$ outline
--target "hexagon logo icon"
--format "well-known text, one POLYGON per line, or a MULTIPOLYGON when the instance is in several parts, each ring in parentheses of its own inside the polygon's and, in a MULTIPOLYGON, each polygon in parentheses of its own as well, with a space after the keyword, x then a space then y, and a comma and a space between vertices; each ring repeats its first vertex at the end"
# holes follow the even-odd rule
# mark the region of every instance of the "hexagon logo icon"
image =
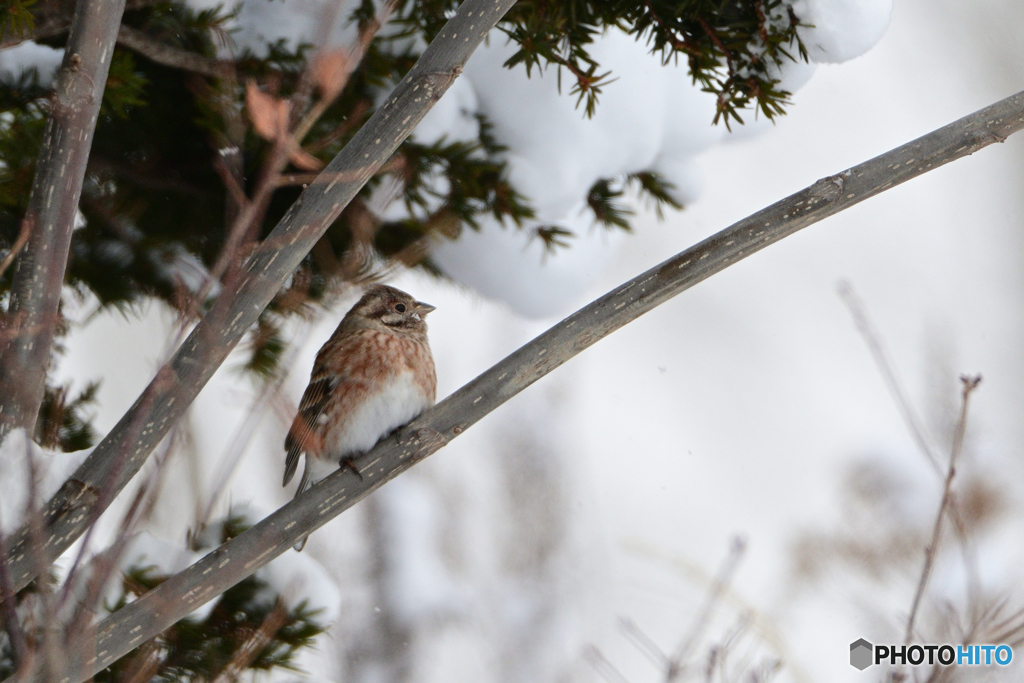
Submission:
POLYGON ((862 671, 872 665, 873 653, 873 645, 865 639, 861 638, 850 644, 850 664, 859 670, 862 671))

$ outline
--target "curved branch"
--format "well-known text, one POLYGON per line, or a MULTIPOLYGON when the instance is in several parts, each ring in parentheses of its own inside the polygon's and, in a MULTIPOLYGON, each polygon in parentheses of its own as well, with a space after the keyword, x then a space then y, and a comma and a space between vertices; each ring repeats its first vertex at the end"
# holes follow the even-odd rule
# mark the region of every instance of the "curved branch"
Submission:
POLYGON ((1024 127, 1024 91, 867 162, 825 179, 740 221, 618 287, 540 335, 403 428, 395 438, 385 438, 358 462, 363 478, 344 467, 256 525, 98 624, 88 662, 74 661, 68 673, 71 681, 82 681, 107 666, 291 548, 293 544, 345 510, 377 488, 437 450, 517 393, 604 337, 690 287, 788 235, 928 171, 1004 139, 1024 127))
POLYGON ((391 155, 456 78, 467 59, 515 0, 466 0, 400 84, 348 144, 302 194, 235 277, 229 278, 212 308, 124 416, 47 505, 37 528, 25 525, 8 541, 8 571, 14 591, 20 590, 73 543, 83 533, 142 466, 156 445, 161 441, 301 261, 364 184, 391 155))

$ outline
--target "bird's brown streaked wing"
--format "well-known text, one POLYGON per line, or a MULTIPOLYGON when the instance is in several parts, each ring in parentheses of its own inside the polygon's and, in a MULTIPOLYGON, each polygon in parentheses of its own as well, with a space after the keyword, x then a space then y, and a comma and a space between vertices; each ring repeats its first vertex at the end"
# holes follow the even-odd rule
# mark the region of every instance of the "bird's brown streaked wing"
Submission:
POLYGON ((338 378, 332 375, 322 375, 311 380, 302 397, 297 414, 285 440, 286 463, 283 481, 285 487, 295 474, 301 454, 307 450, 311 441, 320 437, 314 431, 319 417, 327 404, 332 393, 339 383, 338 378))

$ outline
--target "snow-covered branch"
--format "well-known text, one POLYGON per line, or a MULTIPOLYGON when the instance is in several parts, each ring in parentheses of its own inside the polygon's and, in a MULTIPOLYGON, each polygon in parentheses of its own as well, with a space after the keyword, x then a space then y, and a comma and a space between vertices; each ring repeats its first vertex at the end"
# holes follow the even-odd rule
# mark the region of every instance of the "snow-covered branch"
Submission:
POLYGON ((582 309, 516 351, 393 436, 384 439, 358 462, 362 478, 343 468, 284 507, 96 626, 94 656, 68 662, 67 681, 83 681, 288 550, 296 540, 314 531, 377 488, 449 442, 495 408, 600 339, 690 287, 782 238, 903 182, 1003 139, 1024 127, 1024 93, 1019 93, 874 159, 827 178, 744 219, 626 283, 582 309))
POLYGON ((29 202, 23 220, 29 237, 15 263, 6 323, 0 342, 0 437, 17 427, 33 429, 42 400, 68 257, 85 172, 125 0, 81 0, 77 3, 62 66, 58 71, 29 202))

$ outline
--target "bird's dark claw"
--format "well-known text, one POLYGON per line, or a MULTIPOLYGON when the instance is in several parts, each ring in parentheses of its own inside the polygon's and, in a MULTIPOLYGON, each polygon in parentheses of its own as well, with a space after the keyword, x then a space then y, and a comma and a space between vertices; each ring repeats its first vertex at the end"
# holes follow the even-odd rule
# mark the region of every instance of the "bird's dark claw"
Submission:
POLYGON ((349 469, 357 475, 361 482, 363 480, 363 476, 358 468, 355 463, 355 459, 352 457, 345 457, 347 458, 342 458, 339 464, 340 468, 345 468, 349 469))

